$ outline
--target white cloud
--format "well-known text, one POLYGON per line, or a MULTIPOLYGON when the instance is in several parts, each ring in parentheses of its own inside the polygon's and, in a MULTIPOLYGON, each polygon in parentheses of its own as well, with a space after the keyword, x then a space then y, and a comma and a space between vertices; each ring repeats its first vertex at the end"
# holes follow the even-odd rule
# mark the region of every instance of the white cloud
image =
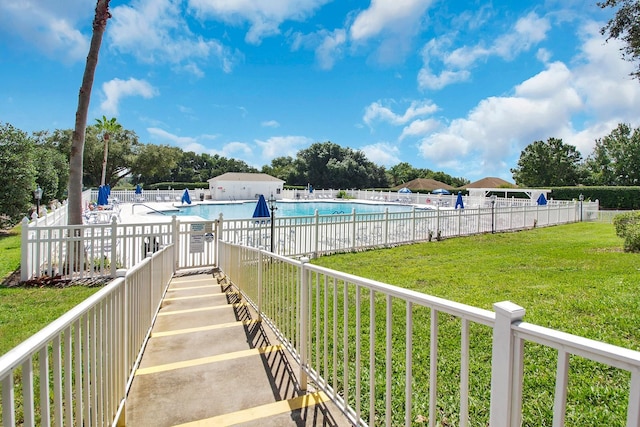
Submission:
POLYGON ((619 58, 619 45, 615 43, 603 44, 603 38, 598 32, 598 26, 594 24, 579 30, 585 37, 579 57, 572 61, 572 68, 561 62, 546 63, 546 69, 516 86, 511 96, 489 97, 479 102, 466 117, 452 120, 447 128, 426 136, 420 143, 420 154, 441 167, 446 165, 466 174, 473 169, 478 176, 497 170, 507 170, 514 165, 522 149, 536 140, 546 140, 552 137, 562 138, 565 143, 576 146, 585 157, 591 153, 595 139, 606 135, 620 123, 638 124, 636 111, 640 111, 640 85, 627 76, 634 66, 619 58))
POLYGON ((420 101, 412 101, 410 105, 405 112, 401 115, 395 113, 388 107, 383 105, 381 101, 375 102, 371 104, 366 108, 363 120, 367 125, 371 126, 374 121, 379 121, 389 123, 395 125, 403 125, 417 117, 423 116, 431 114, 438 110, 437 106, 430 101, 424 100, 420 101))
POLYGON ((147 130, 154 140, 162 144, 169 144, 177 146, 186 151, 192 151, 198 153, 204 152, 204 147, 198 143, 196 138, 179 136, 168 132, 159 128, 147 128, 147 130))
POLYGON ((255 142, 262 151, 261 157, 263 164, 267 164, 271 162, 271 160, 277 157, 288 156, 295 157, 297 152, 301 149, 306 147, 314 142, 312 139, 301 136, 277 136, 264 140, 260 140, 256 139, 255 142))
POLYGON ((70 0, 64 3, 54 2, 43 0, 34 0, 30 1, 0 1, 0 33, 7 33, 3 38, 16 37, 23 39, 32 47, 53 58, 60 58, 72 62, 83 60, 87 55, 89 48, 89 37, 81 32, 80 27, 90 28, 93 14, 93 5, 81 0, 70 0))
POLYGON ((481 41, 473 46, 463 46, 448 52, 447 49, 453 44, 452 35, 445 35, 438 39, 433 39, 426 43, 422 51, 424 65, 418 74, 418 86, 422 89, 440 89, 453 83, 467 80, 470 76, 468 69, 474 66, 478 61, 494 56, 507 60, 512 60, 521 53, 529 50, 535 45, 545 39, 550 27, 550 21, 532 12, 517 20, 511 31, 498 37, 492 42, 481 41), (434 59, 442 62, 443 68, 438 72, 432 71, 434 59))
POLYGON ((101 110, 106 114, 114 115, 118 115, 118 105, 122 98, 133 96, 141 96, 146 99, 148 99, 158 95, 158 90, 145 81, 132 78, 126 80, 116 79, 103 83, 102 88, 105 98, 100 106, 101 110))
POLYGON ((263 38, 280 33, 279 27, 283 22, 288 20, 301 21, 312 15, 317 9, 333 0, 207 0, 188 0, 189 7, 200 17, 218 19, 232 25, 240 25, 248 22, 250 27, 245 39, 248 43, 259 44, 263 38))
POLYGON ((119 52, 132 54, 140 61, 150 63, 165 62, 175 64, 184 64, 181 69, 191 73, 197 77, 201 77, 205 74, 195 61, 207 61, 211 58, 218 60, 220 68, 229 73, 241 58, 241 54, 233 51, 216 40, 208 40, 191 32, 185 19, 180 0, 135 0, 129 4, 118 6, 113 9, 113 17, 107 28, 107 34, 111 43, 111 48, 119 52))
POLYGON ((403 129, 402 133, 399 138, 400 141, 407 137, 411 137, 422 136, 426 135, 432 132, 436 129, 442 125, 438 120, 432 119, 428 119, 424 120, 420 119, 411 122, 410 124, 403 129))
POLYGON ((342 54, 342 47, 346 41, 346 31, 341 28, 330 33, 325 33, 323 41, 316 49, 316 58, 321 68, 327 70, 332 69, 337 58, 339 58, 342 54))
POLYGON ((372 161, 373 163, 389 167, 399 163, 401 161, 399 157, 400 151, 398 147, 388 143, 382 142, 365 146, 359 149, 366 155, 368 160, 372 161))
POLYGON ((261 122, 261 126, 265 127, 274 128, 278 128, 280 125, 280 123, 275 120, 270 120, 266 121, 261 122))
POLYGON ((355 19, 350 29, 350 36, 355 42, 369 39, 377 36, 384 31, 403 33, 407 31, 413 31, 418 27, 423 15, 432 2, 423 0, 372 0, 369 8, 360 13, 355 19))
POLYGON ((213 155, 218 155, 229 158, 240 157, 250 157, 253 152, 251 148, 248 144, 241 142, 230 142, 223 145, 221 149, 210 149, 200 141, 208 141, 218 138, 214 135, 201 135, 196 137, 176 135, 159 128, 147 128, 152 140, 159 144, 167 144, 176 146, 187 152, 190 151, 200 154, 205 153, 213 155))
POLYGON ((391 64, 401 61, 408 55, 413 53, 414 49, 411 39, 420 32, 426 12, 433 2, 432 0, 372 0, 369 7, 357 15, 349 29, 349 35, 354 49, 371 41, 374 47, 373 60, 382 64, 391 64))

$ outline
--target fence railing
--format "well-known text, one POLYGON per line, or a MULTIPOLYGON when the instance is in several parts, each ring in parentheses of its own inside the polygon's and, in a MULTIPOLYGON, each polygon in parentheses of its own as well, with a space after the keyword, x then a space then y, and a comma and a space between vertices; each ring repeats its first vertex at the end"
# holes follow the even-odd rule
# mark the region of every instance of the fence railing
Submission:
POLYGON ((112 217, 111 223, 99 223, 70 226, 57 224, 49 225, 24 220, 22 230, 21 280, 44 276, 60 276, 70 279, 80 279, 107 276, 115 277, 116 268, 129 268, 145 257, 147 252, 156 250, 164 245, 176 243, 176 268, 191 268, 215 265, 217 238, 256 247, 272 248, 275 253, 287 256, 318 256, 331 253, 361 250, 466 235, 522 229, 597 219, 598 203, 576 202, 550 203, 544 206, 532 205, 512 205, 509 199, 495 199, 488 207, 457 209, 414 209, 408 212, 352 213, 293 217, 276 217, 274 221, 249 219, 226 220, 221 216, 219 220, 180 220, 174 216, 170 222, 160 220, 156 223, 122 224, 112 217))
POLYGON ((523 425, 564 425, 568 407, 593 406, 588 396, 575 396, 568 402, 568 383, 593 380, 593 395, 602 400, 603 393, 613 400, 628 399, 627 420, 615 425, 639 426, 640 420, 640 352, 614 346, 522 322, 525 309, 508 302, 496 303, 492 312, 309 264, 308 259, 296 260, 249 247, 220 241, 220 268, 254 307, 262 319, 272 327, 300 365, 300 388, 305 390, 310 379, 332 398, 355 424, 396 426, 427 422, 431 425, 490 425, 494 427, 520 426, 523 419, 523 401, 530 409, 523 425), (592 378, 572 377, 569 362, 571 355, 605 365, 592 378), (533 381, 544 375, 556 379, 555 387, 523 396, 524 380, 533 381), (548 359, 538 361, 525 379, 523 366, 530 360, 524 344, 542 346, 548 359), (612 369, 631 372, 630 380, 597 385, 600 376, 611 376, 612 369))
POLYGON ((172 264, 179 269, 215 266, 216 246, 214 237, 217 233, 215 221, 178 220, 174 215, 170 222, 126 224, 117 223, 114 217, 111 223, 104 224, 66 225, 36 225, 24 219, 22 228, 21 261, 21 280, 27 280, 33 277, 56 276, 72 279, 88 279, 107 276, 115 277, 117 268, 131 268, 145 258, 149 252, 155 252, 165 246, 175 243, 176 247, 172 264))
POLYGON ((119 417, 140 355, 147 339, 165 291, 174 272, 175 246, 169 245, 146 258, 117 279, 0 358, 0 381, 2 385, 2 421, 4 426, 65 425, 110 425, 119 417))
POLYGON ((391 212, 358 214, 354 211, 346 214, 320 215, 293 217, 276 217, 273 224, 269 221, 248 219, 226 220, 220 217, 220 239, 250 246, 268 248, 281 255, 290 256, 318 256, 331 253, 362 250, 372 248, 467 235, 514 230, 561 224, 583 220, 591 220, 597 217, 598 203, 575 202, 549 204, 545 206, 513 206, 503 201, 483 208, 449 209, 414 209, 408 212, 391 212))

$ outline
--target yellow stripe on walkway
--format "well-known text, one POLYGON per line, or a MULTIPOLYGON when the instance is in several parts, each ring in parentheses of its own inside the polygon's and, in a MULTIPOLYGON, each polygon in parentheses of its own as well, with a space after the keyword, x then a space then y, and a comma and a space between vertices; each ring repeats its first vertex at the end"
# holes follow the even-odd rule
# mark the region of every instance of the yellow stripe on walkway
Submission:
POLYGON ((178 278, 174 278, 171 280, 171 284, 182 283, 189 283, 203 281, 212 281, 212 284, 214 284, 214 277, 208 275, 203 277, 195 279, 193 276, 183 276, 178 278))
POLYGON ((160 365, 154 367, 142 368, 138 369, 135 374, 137 376, 158 373, 197 366, 236 359, 237 358, 253 356, 282 350, 282 346, 278 345, 279 346, 269 346, 246 350, 234 352, 213 356, 178 362, 160 365))
POLYGON ((189 333, 197 332, 201 332, 232 327, 239 326, 249 326, 252 324, 261 322, 258 320, 250 320, 248 321, 239 321, 220 324, 217 324, 200 327, 188 328, 178 330, 158 332, 152 332, 152 337, 162 337, 178 335, 189 333))
MULTIPOLYGON (((165 311, 166 312, 160 311, 157 316, 165 316, 179 314, 190 313, 210 310, 214 310, 226 308, 231 305, 225 304, 224 305, 205 307, 190 309, 181 310, 165 311)), ((238 308, 246 306, 246 303, 242 303, 238 304, 232 304, 231 307, 238 308)))
POLYGON ((218 286, 214 283, 208 285, 195 286, 183 287, 169 288, 167 291, 169 292, 174 291, 191 290, 208 288, 212 288, 214 286, 218 286))
POLYGON ((235 412, 192 422, 181 424, 174 427, 198 427, 221 426, 230 426, 253 421, 289 412, 328 401, 328 396, 323 392, 318 392, 282 401, 263 405, 235 412))
POLYGON ((190 296, 180 297, 164 298, 163 301, 174 301, 181 300, 196 299, 206 297, 226 296, 226 294, 222 293, 213 293, 211 294, 194 295, 190 296))

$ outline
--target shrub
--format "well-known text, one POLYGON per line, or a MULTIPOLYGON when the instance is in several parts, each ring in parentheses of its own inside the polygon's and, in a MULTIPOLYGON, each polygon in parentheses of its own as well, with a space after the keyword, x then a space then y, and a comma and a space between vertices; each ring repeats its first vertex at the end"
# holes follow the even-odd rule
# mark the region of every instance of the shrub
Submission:
POLYGON ((614 216, 613 222, 618 236, 624 239, 624 248, 625 252, 640 252, 640 212, 629 212, 614 216))

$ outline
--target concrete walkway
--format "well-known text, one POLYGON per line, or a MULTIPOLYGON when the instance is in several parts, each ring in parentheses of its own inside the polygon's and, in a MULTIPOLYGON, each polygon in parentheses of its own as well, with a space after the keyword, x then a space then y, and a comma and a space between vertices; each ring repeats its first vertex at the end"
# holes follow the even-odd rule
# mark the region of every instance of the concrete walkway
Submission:
POLYGON ((253 426, 347 426, 351 425, 323 392, 314 392, 311 383, 307 395, 298 390, 298 366, 293 364, 269 328, 256 321, 257 317, 230 287, 218 284, 218 280, 211 273, 173 278, 132 384, 126 405, 125 422, 126 426, 226 426, 230 425, 253 426))

